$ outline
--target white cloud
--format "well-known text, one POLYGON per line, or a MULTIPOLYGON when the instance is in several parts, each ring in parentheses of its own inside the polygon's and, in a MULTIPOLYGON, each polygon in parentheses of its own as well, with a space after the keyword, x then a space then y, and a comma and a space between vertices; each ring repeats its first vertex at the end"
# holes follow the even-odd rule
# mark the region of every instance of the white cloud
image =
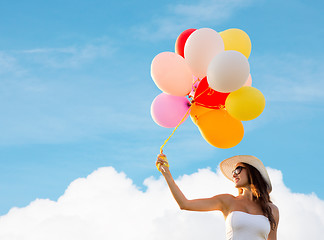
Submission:
POLYGON ((192 3, 169 5, 168 6, 164 14, 159 16, 155 16, 150 22, 140 26, 135 26, 133 30, 138 37, 149 40, 154 40, 164 38, 173 38, 185 29, 196 27, 199 25, 212 22, 217 25, 218 24, 232 16, 234 12, 241 8, 249 6, 254 0, 200 0, 192 3))
MULTIPOLYGON (((172 197, 163 179, 147 178, 143 184, 148 188, 144 191, 140 190, 124 173, 117 173, 112 166, 98 169, 86 178, 81 178, 72 182, 64 194, 56 201, 45 199, 37 199, 25 208, 14 208, 0 218, 0 239, 5 240, 23 239, 28 240, 77 239, 81 240, 90 239, 139 239, 143 240, 160 239, 225 239, 224 221, 221 212, 209 212, 205 213, 181 211, 172 197)), ((288 239, 303 240, 307 238, 312 239, 320 239, 324 225, 324 201, 320 199, 314 194, 309 195, 293 193, 284 185, 280 171, 268 168, 274 190, 271 196, 280 209, 281 218, 279 228, 278 239, 288 239)), ((188 198, 207 197, 216 194, 227 192, 235 194, 235 190, 230 182, 219 172, 214 172, 209 169, 202 169, 192 175, 185 175, 176 180, 178 184, 188 198)))

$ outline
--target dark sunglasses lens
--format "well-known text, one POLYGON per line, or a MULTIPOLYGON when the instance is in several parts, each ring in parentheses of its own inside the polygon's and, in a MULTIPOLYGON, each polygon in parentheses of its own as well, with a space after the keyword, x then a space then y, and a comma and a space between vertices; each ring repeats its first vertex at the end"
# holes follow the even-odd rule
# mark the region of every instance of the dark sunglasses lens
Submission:
POLYGON ((235 172, 236 175, 240 174, 243 168, 244 167, 239 166, 233 171, 233 175, 235 172))

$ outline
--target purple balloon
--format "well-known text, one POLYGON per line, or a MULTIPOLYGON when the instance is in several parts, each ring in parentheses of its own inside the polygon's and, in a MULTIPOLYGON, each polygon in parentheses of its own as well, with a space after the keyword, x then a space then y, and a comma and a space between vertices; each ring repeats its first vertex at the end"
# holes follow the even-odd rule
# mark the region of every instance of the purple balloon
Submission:
MULTIPOLYGON (((180 122, 187 112, 190 106, 189 100, 185 97, 169 95, 165 93, 160 93, 153 101, 151 107, 151 115, 154 121, 159 125, 163 127, 169 128, 173 128, 177 126, 180 122)), ((188 114, 184 120, 188 118, 189 114, 188 114)))

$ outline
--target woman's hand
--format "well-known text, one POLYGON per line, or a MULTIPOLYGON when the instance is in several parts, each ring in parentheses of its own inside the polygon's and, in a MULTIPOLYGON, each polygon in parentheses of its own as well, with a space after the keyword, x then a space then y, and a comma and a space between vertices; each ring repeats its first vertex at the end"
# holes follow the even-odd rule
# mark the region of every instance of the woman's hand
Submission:
POLYGON ((170 173, 169 168, 168 160, 167 159, 165 155, 163 154, 159 154, 157 157, 156 166, 159 171, 163 174, 168 173, 170 173))

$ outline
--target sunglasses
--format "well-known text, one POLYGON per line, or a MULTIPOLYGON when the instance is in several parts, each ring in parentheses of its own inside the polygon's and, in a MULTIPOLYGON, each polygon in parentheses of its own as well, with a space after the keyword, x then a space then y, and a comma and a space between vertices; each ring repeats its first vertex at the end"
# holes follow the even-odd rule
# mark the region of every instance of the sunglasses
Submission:
POLYGON ((232 171, 232 175, 235 175, 233 174, 237 175, 241 173, 242 169, 246 168, 242 166, 238 166, 235 170, 232 171))

